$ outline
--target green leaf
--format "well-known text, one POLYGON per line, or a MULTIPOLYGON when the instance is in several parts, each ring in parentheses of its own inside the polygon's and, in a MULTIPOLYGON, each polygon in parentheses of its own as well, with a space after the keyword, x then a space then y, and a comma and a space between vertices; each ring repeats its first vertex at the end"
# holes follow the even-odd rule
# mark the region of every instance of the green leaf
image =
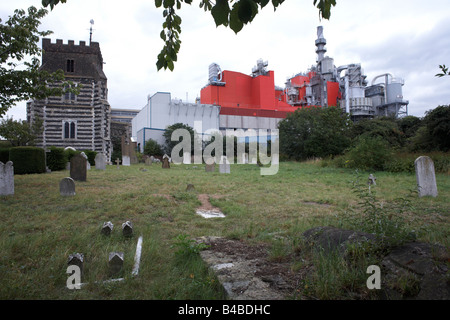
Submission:
POLYGON ((155 7, 159 8, 162 4, 162 0, 155 0, 155 7))
POLYGON ((239 6, 239 2, 233 6, 233 8, 230 14, 230 27, 236 34, 240 31, 241 31, 243 27, 243 23, 242 22, 239 18, 238 14, 239 6))
POLYGON ((240 3, 238 11, 238 16, 242 23, 246 24, 249 22, 251 22, 258 11, 258 7, 256 3, 252 0, 240 0, 239 3, 240 3))
POLYGON ((212 7, 211 12, 216 24, 216 26, 223 25, 227 26, 228 25, 230 10, 228 2, 228 0, 217 0, 216 5, 212 7))

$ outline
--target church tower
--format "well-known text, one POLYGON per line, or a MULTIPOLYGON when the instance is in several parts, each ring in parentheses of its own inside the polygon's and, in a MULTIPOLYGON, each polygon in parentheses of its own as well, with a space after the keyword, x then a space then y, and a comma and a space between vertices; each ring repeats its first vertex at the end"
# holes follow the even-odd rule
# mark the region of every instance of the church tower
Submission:
MULTIPOLYGON (((107 84, 107 79, 103 71, 103 59, 98 42, 92 42, 88 45, 82 40, 77 46, 71 39, 64 45, 62 40, 57 40, 53 44, 50 39, 43 38, 42 43, 43 52, 41 69, 52 73, 60 69, 64 71, 66 81, 70 81, 72 85, 78 87, 79 91, 78 95, 67 93, 61 96, 55 96, 40 100, 35 100, 27 103, 27 119, 30 124, 38 117, 43 121, 44 131, 37 141, 37 147, 47 148, 52 146, 59 147, 72 147, 78 150, 91 150, 104 153, 109 162, 111 155, 111 143, 110 134, 111 110, 107 97, 108 93, 107 84)), ((56 83, 49 86, 58 86, 56 83)))

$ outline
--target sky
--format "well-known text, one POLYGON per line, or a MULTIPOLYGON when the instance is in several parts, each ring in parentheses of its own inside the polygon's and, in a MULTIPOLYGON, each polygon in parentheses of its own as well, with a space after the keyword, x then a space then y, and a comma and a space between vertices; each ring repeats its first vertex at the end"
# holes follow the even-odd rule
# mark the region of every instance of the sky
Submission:
MULTIPOLYGON (((92 41, 99 42, 104 62, 104 71, 108 79, 108 100, 112 108, 142 109, 147 101, 147 96, 160 92, 170 92, 173 99, 194 102, 208 81, 208 67, 213 62, 219 64, 221 69, 250 74, 258 59, 268 60, 268 69, 275 72, 275 85, 283 87, 287 79, 300 72, 306 72, 311 66, 316 64, 315 41, 317 37, 317 26, 322 26, 327 43, 326 55, 332 57, 336 67, 353 63, 360 64, 370 84, 377 75, 389 73, 395 77, 404 79, 403 93, 404 99, 409 101, 408 114, 423 118, 426 111, 450 102, 450 77, 439 78, 434 75, 440 72, 439 65, 445 64, 450 67, 450 0, 373 0, 369 1, 351 0, 338 0, 329 20, 320 19, 318 9, 313 6, 313 0, 287 0, 275 11, 270 3, 247 25, 237 35, 230 29, 223 26, 216 27, 212 15, 198 7, 199 0, 194 0, 192 5, 183 4, 178 13, 182 19, 181 45, 174 71, 164 70, 156 71, 157 56, 164 44, 159 36, 164 20, 161 8, 156 8, 153 0, 133 0, 127 1, 107 0, 67 0, 66 4, 59 4, 42 19, 40 30, 50 30, 54 33, 48 37, 54 42, 61 38, 65 44, 69 40, 89 42, 90 21, 94 20, 92 41)), ((25 9, 31 6, 41 7, 41 0, 1 1, 0 16, 3 22, 18 8, 25 9)), ((6 116, 26 120, 26 103, 22 102, 10 109, 6 116)))

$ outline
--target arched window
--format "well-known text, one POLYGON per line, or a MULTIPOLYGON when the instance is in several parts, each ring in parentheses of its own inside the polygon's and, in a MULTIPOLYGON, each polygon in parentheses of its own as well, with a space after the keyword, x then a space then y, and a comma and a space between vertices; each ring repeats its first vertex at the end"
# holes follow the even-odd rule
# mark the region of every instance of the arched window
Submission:
POLYGON ((75 120, 63 120, 63 139, 76 139, 77 121, 75 120))

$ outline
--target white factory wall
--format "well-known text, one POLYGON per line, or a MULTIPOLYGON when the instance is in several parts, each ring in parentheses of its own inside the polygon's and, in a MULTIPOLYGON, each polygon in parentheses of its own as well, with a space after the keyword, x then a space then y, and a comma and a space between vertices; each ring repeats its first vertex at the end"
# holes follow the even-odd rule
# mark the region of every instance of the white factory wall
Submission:
POLYGON ((159 92, 148 98, 147 105, 132 119, 132 136, 140 146, 142 152, 146 141, 151 138, 161 143, 162 135, 164 131, 167 127, 176 123, 183 123, 199 131, 203 134, 208 130, 219 130, 219 118, 220 106, 201 104, 185 103, 179 100, 172 100, 170 93, 159 92))

